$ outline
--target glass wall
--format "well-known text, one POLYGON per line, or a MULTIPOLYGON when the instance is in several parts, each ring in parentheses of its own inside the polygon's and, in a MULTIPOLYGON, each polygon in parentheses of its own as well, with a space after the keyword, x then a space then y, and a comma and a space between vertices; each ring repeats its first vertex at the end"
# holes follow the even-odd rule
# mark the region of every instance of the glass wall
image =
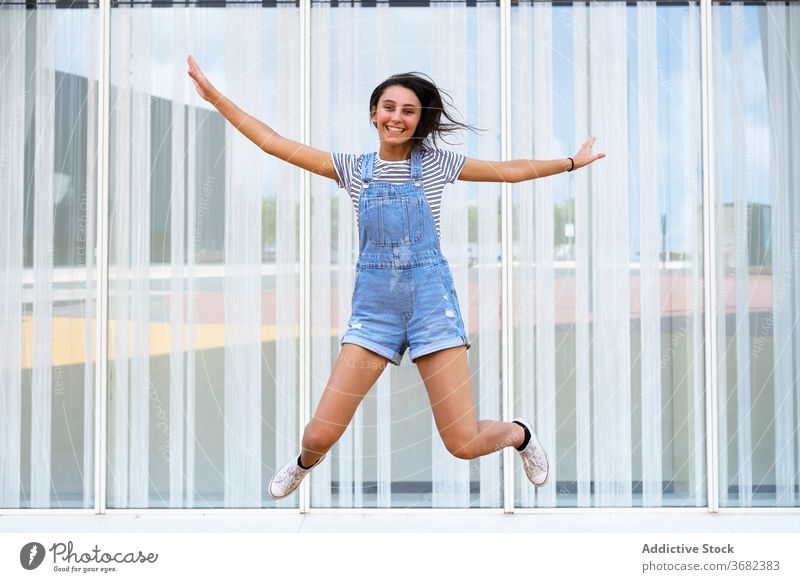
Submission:
MULTIPOLYGON (((556 159, 572 155, 590 135, 607 157, 588 169, 509 186, 512 218, 512 378, 503 378, 500 184, 457 182, 446 187, 441 204, 441 247, 451 266, 469 341, 470 378, 479 418, 501 418, 504 381, 513 392, 512 416, 528 416, 551 457, 551 486, 533 489, 512 453, 515 507, 708 506, 706 473, 718 470, 720 507, 800 505, 800 338, 796 325, 800 303, 800 115, 800 5, 781 2, 711 3, 710 168, 702 165, 700 2, 575 3, 511 2, 509 133, 502 132, 501 9, 493 2, 311 2, 310 6, 310 145, 330 152, 357 154, 378 149, 368 107, 372 89, 394 72, 423 71, 450 95, 459 119, 485 131, 462 133, 437 146, 472 158, 499 160, 504 142, 511 159, 556 159), (715 368, 717 448, 707 459, 706 364, 715 368), (705 362, 704 285, 713 292, 716 362, 705 362), (713 257, 702 256, 705 213, 714 212, 713 257), (710 174, 712 208, 703 208, 704 174, 710 174), (717 268, 705 282, 707 259, 717 268)), ((310 175, 310 303, 300 304, 300 206, 303 172, 260 151, 196 94, 185 68, 190 53, 225 96, 288 138, 303 140, 301 7, 293 2, 220 3, 198 5, 130 3, 112 6, 108 241, 96 237, 100 10, 92 3, 2 4, 0 14, 0 194, 0 334, 8 340, 0 353, 0 508, 94 508, 97 288, 99 250, 108 248, 108 378, 98 384, 107 391, 107 506, 115 508, 298 507, 299 495, 275 503, 265 489, 274 470, 299 453, 301 375, 311 378, 308 413, 313 412, 332 371, 349 316, 358 248, 355 209, 347 193, 330 180, 310 175), (311 321, 308 369, 299 367, 301 308, 311 321)), ((381 375, 327 461, 311 474, 311 507, 503 507, 503 467, 499 453, 468 462, 449 455, 437 433, 424 383, 407 357, 381 375)))
POLYGON ((561 5, 536 2, 512 6, 512 158, 546 159, 570 156, 591 136, 599 137, 595 148, 608 156, 587 170, 513 186, 514 360, 515 413, 530 417, 553 462, 553 487, 535 490, 518 474, 516 503, 522 506, 656 506, 705 504, 705 466, 702 273, 702 188, 700 160, 700 5, 657 5, 653 2, 561 5))
POLYGON ((242 109, 258 117, 284 136, 300 137, 298 12, 293 4, 264 9, 258 6, 157 9, 148 6, 116 7, 112 9, 109 311, 108 504, 109 508, 297 506, 297 496, 275 503, 266 487, 275 469, 297 454, 298 413, 299 229, 300 170, 261 152, 197 94, 187 74, 186 56, 192 54, 213 84, 242 109))
POLYGON ((4 234, 0 239, 0 334, 3 340, 0 356, 0 508, 85 508, 94 506, 94 342, 96 235, 95 231, 97 136, 98 11, 94 8, 71 11, 45 6, 33 13, 21 5, 0 7, 0 94, 0 217, 4 234), (65 46, 75 47, 72 51, 59 50, 65 46))
POLYGON ((797 326, 800 303, 800 143, 800 89, 796 68, 800 62, 800 4, 780 2, 764 6, 738 3, 713 7, 713 118, 715 143, 714 186, 717 222, 716 323, 718 339, 717 352, 719 447, 719 506, 798 506, 800 478, 800 396, 797 391, 800 371, 800 337, 797 326))
MULTIPOLYGON (((338 153, 359 154, 378 150, 378 136, 368 114, 371 91, 389 76, 406 71, 422 71, 451 96, 459 120, 488 130, 451 136, 436 147, 486 159, 500 159, 500 117, 499 8, 492 3, 472 5, 456 2, 413 7, 371 3, 341 4, 311 2, 311 142, 314 147, 338 153)), ((389 365, 362 403, 352 423, 333 450, 332 458, 312 473, 312 507, 502 507, 502 457, 496 454, 470 461, 457 459, 447 451, 437 431, 424 383, 407 353, 399 366, 389 365)), ((450 265, 463 318, 472 345, 468 352, 472 388, 479 418, 501 418, 499 289, 500 185, 458 182, 445 186, 440 209, 441 248, 450 265)), ((312 177, 312 409, 317 404, 335 362, 349 318, 355 264, 359 250, 356 209, 348 194, 328 179, 312 177)))

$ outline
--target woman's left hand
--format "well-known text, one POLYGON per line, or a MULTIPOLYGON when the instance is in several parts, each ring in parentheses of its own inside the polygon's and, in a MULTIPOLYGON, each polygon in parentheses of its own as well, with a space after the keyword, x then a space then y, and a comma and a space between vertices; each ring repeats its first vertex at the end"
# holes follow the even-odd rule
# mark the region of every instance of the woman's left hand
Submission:
POLYGON ((574 162, 574 170, 590 164, 596 160, 605 157, 605 153, 592 154, 591 150, 593 145, 596 140, 596 137, 592 137, 584 143, 578 152, 573 158, 574 162))

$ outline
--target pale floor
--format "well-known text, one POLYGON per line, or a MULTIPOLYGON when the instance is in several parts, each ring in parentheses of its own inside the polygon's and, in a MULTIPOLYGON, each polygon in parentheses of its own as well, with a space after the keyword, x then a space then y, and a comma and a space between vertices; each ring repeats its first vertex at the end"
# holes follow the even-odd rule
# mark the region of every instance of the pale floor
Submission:
POLYGON ((593 509, 562 512, 517 513, 512 515, 460 510, 429 512, 424 511, 408 512, 401 511, 363 512, 315 510, 313 514, 300 515, 296 510, 273 510, 244 514, 234 510, 209 513, 186 509, 184 514, 151 512, 139 513, 117 513, 102 515, 49 515, 45 513, 0 515, 0 533, 37 532, 67 532, 82 533, 105 532, 237 532, 241 533, 273 532, 315 533, 320 532, 457 532, 504 533, 524 532, 539 533, 587 533, 598 532, 627 533, 648 532, 737 533, 800 532, 800 511, 796 509, 737 512, 710 514, 703 509, 612 511, 593 509))

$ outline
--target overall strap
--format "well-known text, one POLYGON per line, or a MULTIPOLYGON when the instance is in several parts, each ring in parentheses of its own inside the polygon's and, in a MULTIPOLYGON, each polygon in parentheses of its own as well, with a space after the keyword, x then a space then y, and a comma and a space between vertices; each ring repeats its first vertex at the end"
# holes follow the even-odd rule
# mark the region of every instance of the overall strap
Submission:
POLYGON ((362 174, 361 179, 362 185, 366 185, 372 179, 374 156, 374 152, 371 152, 364 155, 362 166, 362 174))
POLYGON ((411 179, 415 181, 421 180, 422 176, 422 147, 414 147, 411 154, 411 179))

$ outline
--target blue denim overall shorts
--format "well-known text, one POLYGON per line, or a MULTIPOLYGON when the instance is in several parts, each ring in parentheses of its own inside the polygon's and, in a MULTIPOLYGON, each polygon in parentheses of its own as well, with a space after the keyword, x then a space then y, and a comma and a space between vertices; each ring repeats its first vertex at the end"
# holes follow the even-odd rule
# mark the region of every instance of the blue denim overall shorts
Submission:
POLYGON ((423 189, 421 149, 413 148, 411 159, 411 181, 400 184, 372 181, 375 153, 364 155, 362 171, 362 188, 358 205, 359 231, 359 258, 357 262, 350 321, 339 342, 356 344, 383 356, 399 367, 407 346, 412 363, 421 356, 446 348, 463 345, 468 349, 471 345, 465 330, 449 265, 441 252, 432 213, 423 189))

